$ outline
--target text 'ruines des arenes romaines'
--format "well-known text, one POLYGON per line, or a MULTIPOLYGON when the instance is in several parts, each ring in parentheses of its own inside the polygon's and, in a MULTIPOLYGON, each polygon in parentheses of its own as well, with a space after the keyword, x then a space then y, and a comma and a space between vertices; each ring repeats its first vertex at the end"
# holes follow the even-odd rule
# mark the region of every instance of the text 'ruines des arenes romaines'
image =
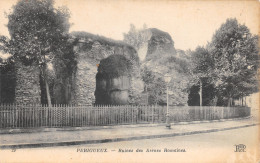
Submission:
POLYGON ((129 153, 134 152, 142 152, 151 153, 168 152, 186 152, 186 150, 185 149, 175 148, 170 149, 166 148, 160 149, 132 149, 128 148, 130 149, 125 149, 119 148, 118 150, 112 149, 114 150, 109 150, 106 148, 102 148, 98 149, 94 148, 77 148, 77 152, 86 152, 91 153, 91 152, 95 153, 110 152, 129 153))

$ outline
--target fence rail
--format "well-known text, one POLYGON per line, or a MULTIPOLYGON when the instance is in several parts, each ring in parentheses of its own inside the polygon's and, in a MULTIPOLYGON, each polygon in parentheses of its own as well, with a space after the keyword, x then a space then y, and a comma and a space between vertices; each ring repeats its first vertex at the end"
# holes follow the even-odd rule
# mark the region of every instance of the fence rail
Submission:
MULTIPOLYGON (((26 106, 22 105, 0 105, 0 128, 12 128, 57 127, 96 126, 114 125, 129 124, 154 123, 165 123, 166 117, 166 107, 162 106, 132 106, 128 105, 120 106, 78 106, 60 105, 56 105, 49 107, 45 105, 41 106, 37 105, 26 106)), ((191 107, 186 106, 182 107, 178 106, 170 106, 169 108, 170 118, 171 122, 191 121, 200 120, 209 120, 231 118, 249 116, 250 114, 250 108, 246 107, 191 107)))

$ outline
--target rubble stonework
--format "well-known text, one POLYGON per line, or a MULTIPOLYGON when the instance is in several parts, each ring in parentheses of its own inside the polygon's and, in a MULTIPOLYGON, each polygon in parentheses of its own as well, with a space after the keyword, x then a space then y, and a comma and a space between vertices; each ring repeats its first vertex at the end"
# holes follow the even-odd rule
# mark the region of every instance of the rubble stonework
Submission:
POLYGON ((139 56, 143 61, 141 67, 146 67, 155 73, 159 74, 162 76, 167 73, 171 75, 171 81, 172 85, 170 89, 172 93, 169 97, 169 103, 172 105, 187 105, 188 97, 188 93, 185 89, 187 88, 187 75, 185 75, 181 72, 178 71, 183 69, 176 61, 182 59, 178 57, 177 52, 174 46, 174 42, 171 37, 168 33, 155 28, 150 28, 141 32, 141 37, 144 38, 142 42, 137 49, 139 56))
POLYGON ((23 105, 32 104, 40 104, 41 102, 41 98, 40 79, 40 70, 38 66, 36 65, 25 66, 19 62, 17 62, 15 63, 16 71, 16 78, 17 78, 16 82, 15 93, 15 103, 18 104, 25 104, 23 105))
MULTIPOLYGON (((95 103, 96 76, 97 72, 97 67, 100 63, 101 60, 106 58, 112 55, 122 55, 124 56, 133 63, 133 69, 132 80, 134 79, 138 81, 141 81, 139 62, 137 53, 134 48, 126 44, 114 43, 108 42, 110 41, 104 42, 98 41, 91 38, 85 38, 85 40, 78 43, 74 48, 76 54, 77 62, 77 67, 76 71, 74 75, 73 90, 72 100, 71 103, 78 105, 91 105, 95 103)), ((132 85, 135 83, 131 81, 130 86, 129 95, 130 99, 130 103, 136 103, 140 95, 143 90, 137 89, 134 87, 141 87, 137 85, 132 85)))

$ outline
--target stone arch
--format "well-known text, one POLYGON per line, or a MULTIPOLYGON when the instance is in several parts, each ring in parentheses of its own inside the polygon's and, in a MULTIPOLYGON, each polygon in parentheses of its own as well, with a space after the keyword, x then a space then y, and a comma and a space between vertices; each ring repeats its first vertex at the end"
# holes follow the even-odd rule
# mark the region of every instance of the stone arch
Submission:
POLYGON ((140 73, 140 67, 138 55, 135 49, 129 45, 125 44, 125 43, 109 40, 102 38, 100 39, 88 34, 88 36, 83 37, 82 35, 76 36, 79 40, 78 43, 74 46, 74 50, 76 54, 77 62, 77 67, 74 74, 73 79, 73 86, 72 99, 71 103, 78 105, 91 105, 95 103, 96 76, 98 69, 97 65, 99 65, 102 60, 107 58, 112 55, 121 55, 130 61, 133 66, 130 88, 129 93, 130 99, 130 103, 137 103, 137 99, 138 99, 142 91, 142 85, 140 73), (140 84, 136 84, 137 81, 140 84))

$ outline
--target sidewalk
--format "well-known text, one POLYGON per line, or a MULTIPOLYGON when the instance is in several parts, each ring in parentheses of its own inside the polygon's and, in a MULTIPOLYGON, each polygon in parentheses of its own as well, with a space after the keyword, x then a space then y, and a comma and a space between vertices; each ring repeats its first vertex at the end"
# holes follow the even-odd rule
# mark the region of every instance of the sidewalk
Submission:
POLYGON ((186 123, 172 124, 171 129, 167 129, 164 124, 138 125, 134 127, 133 125, 103 127, 103 128, 96 127, 88 128, 79 128, 57 129, 45 129, 40 132, 36 130, 29 133, 27 132, 8 133, 0 132, 0 149, 13 148, 30 148, 43 147, 60 146, 101 143, 123 141, 147 139, 178 136, 196 134, 214 132, 252 126, 259 125, 259 121, 254 117, 249 117, 249 118, 219 121, 214 121, 206 123, 186 123))

